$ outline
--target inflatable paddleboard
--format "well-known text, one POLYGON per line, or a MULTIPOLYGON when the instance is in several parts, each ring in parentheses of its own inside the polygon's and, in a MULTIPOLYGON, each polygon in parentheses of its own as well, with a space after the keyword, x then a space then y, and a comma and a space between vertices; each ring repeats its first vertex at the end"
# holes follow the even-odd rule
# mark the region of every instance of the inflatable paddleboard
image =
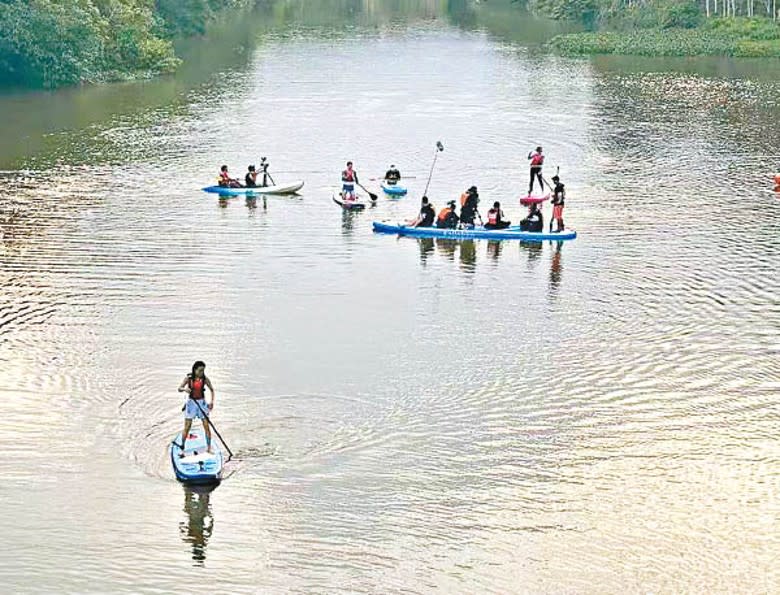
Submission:
POLYGON ((360 201, 359 195, 357 195, 357 199, 354 201, 345 201, 340 193, 338 196, 338 199, 336 195, 333 196, 333 201, 341 207, 346 210, 352 210, 356 211, 366 209, 366 204, 360 201))
POLYGON ((551 195, 549 193, 541 197, 528 195, 520 198, 520 204, 523 205, 528 206, 532 204, 539 204, 549 200, 551 195))
POLYGON ((179 481, 192 484, 200 484, 217 483, 221 481, 224 462, 222 453, 216 437, 212 435, 212 453, 208 453, 203 429, 192 429, 184 446, 186 450, 181 458, 181 432, 177 435, 170 447, 170 454, 174 473, 179 481))
POLYGON ((397 183, 392 184, 384 180, 381 185, 383 191, 388 195, 392 197, 398 197, 403 196, 407 194, 407 189, 397 183))
POLYGON ((537 241, 551 240, 556 241, 574 240, 577 236, 576 230, 565 230, 557 233, 520 231, 519 226, 515 226, 500 230, 493 230, 482 227, 476 227, 472 229, 445 229, 433 227, 410 227, 405 225, 374 221, 373 228, 375 232, 420 237, 430 237, 462 240, 475 239, 502 240, 537 241))

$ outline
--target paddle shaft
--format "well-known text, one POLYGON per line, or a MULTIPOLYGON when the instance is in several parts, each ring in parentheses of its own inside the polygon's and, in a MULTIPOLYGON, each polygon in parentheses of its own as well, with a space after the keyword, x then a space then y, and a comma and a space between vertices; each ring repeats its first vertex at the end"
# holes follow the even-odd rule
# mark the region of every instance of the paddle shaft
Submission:
POLYGON ((431 181, 433 172, 437 159, 439 152, 443 151, 443 146, 441 142, 437 142, 435 151, 434 158, 432 165, 423 195, 423 196, 427 196, 428 189, 431 181))
POLYGON ((201 406, 198 400, 193 399, 199 409, 204 416, 207 422, 212 429, 225 447, 229 454, 232 459, 233 453, 229 447, 226 443, 206 412, 201 406))

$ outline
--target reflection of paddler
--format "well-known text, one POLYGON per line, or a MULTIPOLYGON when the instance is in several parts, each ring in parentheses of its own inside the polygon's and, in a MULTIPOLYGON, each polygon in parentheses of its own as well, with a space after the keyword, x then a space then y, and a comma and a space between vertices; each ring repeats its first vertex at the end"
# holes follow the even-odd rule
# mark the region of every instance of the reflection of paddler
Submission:
POLYGON ((203 563, 206 557, 206 548, 208 541, 212 534, 213 522, 209 501, 211 488, 197 491, 185 486, 185 497, 184 510, 188 517, 187 523, 180 523, 180 529, 184 542, 192 544, 192 557, 196 562, 203 563))
POLYGON ((552 288, 557 288, 560 284, 562 268, 561 259, 561 251, 563 242, 559 241, 555 243, 557 245, 552 257, 550 269, 550 284, 552 288))

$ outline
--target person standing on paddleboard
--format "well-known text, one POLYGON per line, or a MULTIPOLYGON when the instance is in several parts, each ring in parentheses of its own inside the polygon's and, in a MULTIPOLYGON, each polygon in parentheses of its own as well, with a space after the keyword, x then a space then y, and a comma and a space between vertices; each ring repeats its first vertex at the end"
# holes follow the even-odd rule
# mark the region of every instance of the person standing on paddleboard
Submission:
POLYGON ((560 182, 559 176, 555 175, 552 179, 554 185, 551 202, 553 209, 549 229, 552 233, 553 220, 557 221, 557 227, 556 232, 560 232, 564 230, 563 212, 565 201, 565 193, 564 184, 560 182))
POLYGON ((342 193, 345 200, 353 201, 356 200, 355 188, 355 184, 359 184, 357 172, 353 168, 353 163, 349 160, 346 165, 346 169, 342 173, 342 193))
POLYGON ((541 146, 538 146, 534 152, 529 152, 528 157, 530 161, 530 178, 528 195, 532 195, 535 178, 537 179, 542 193, 544 193, 544 186, 542 176, 542 170, 544 159, 543 150, 541 146))
POLYGON ((183 431, 180 457, 184 457, 185 445, 193 419, 202 419, 208 452, 212 454, 211 437, 211 430, 207 418, 208 413, 213 410, 215 399, 215 392, 210 381, 205 375, 205 363, 197 360, 192 367, 192 372, 186 376, 179 387, 177 392, 186 392, 189 396, 183 409, 185 414, 184 430, 183 431), (205 390, 207 386, 211 394, 211 402, 206 405, 205 396, 205 390))

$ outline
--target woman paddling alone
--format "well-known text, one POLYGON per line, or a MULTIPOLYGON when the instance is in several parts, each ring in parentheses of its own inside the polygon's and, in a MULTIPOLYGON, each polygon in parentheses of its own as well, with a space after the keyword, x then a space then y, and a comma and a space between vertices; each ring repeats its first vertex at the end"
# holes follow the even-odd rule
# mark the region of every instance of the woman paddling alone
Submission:
POLYGON ((205 375, 205 362, 197 361, 193 364, 191 374, 187 375, 178 388, 178 392, 187 392, 189 396, 184 408, 185 415, 184 430, 182 434, 181 452, 179 456, 184 458, 185 444, 194 418, 202 420, 205 433, 208 453, 212 453, 211 438, 211 432, 207 416, 214 406, 215 393, 210 381, 205 375), (205 390, 206 386, 211 391, 211 402, 206 406, 205 399, 205 390))

